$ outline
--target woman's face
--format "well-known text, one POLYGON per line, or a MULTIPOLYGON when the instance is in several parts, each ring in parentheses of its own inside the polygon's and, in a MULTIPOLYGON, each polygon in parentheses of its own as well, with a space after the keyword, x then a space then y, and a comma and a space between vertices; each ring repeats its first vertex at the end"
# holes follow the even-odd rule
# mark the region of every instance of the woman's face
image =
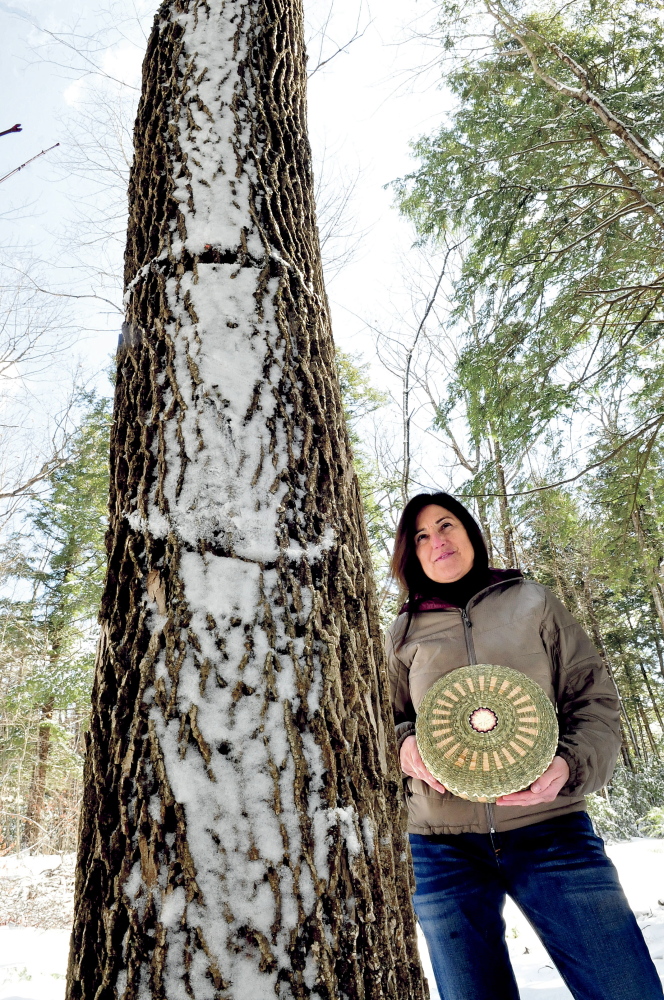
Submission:
POLYGON ((465 528, 458 518, 440 505, 430 504, 422 509, 416 518, 414 542, 416 554, 424 572, 428 578, 438 583, 451 583, 460 579, 472 568, 474 560, 474 549, 465 528))

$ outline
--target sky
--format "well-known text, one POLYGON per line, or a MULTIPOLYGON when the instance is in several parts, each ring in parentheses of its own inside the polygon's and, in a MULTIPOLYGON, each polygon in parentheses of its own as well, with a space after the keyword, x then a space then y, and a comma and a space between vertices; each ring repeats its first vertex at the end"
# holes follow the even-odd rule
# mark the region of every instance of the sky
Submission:
MULTIPOLYGON (((448 104, 431 44, 416 36, 431 28, 435 14, 430 0, 310 0, 305 6, 310 71, 341 47, 341 51, 313 73, 309 87, 309 127, 321 203, 338 200, 349 187, 353 188, 339 229, 350 236, 332 247, 355 246, 353 257, 338 273, 328 272, 328 290, 337 345, 371 363, 371 380, 398 395, 399 385, 376 360, 375 329, 389 329, 408 338, 420 307, 408 287, 408 274, 418 257, 411 252, 415 233, 393 206, 393 192, 385 186, 413 168, 409 142, 440 124, 448 104)), ((98 79, 90 70, 94 62, 114 79, 100 84, 114 98, 120 90, 112 80, 123 81, 126 107, 138 96, 143 49, 156 3, 143 0, 0 0, 3 94, 2 130, 20 121, 24 131, 0 139, 0 176, 57 142, 58 146, 0 185, 4 248, 13 247, 22 267, 28 255, 35 280, 55 290, 118 300, 116 280, 92 278, 89 265, 102 261, 117 270, 122 248, 122 221, 112 220, 117 236, 107 243, 92 240, 83 220, 93 217, 108 195, 106 184, 127 168, 119 156, 110 164, 95 135, 124 132, 125 156, 130 157, 131 112, 123 124, 102 108, 95 122, 98 79), (81 144, 100 166, 97 175, 77 169, 81 144)), ((58 394, 77 365, 84 383, 104 388, 121 321, 117 307, 92 298, 63 300, 80 332, 68 340, 62 359, 67 375, 57 365, 35 391, 58 394)))
MULTIPOLYGON (((358 231, 364 233, 355 261, 329 283, 328 292, 334 308, 335 335, 343 347, 347 337, 353 338, 361 331, 352 314, 367 318, 381 314, 387 293, 399 286, 403 264, 401 257, 408 252, 415 238, 411 225, 401 218, 393 206, 394 194, 384 186, 409 172, 415 166, 408 143, 439 125, 448 103, 439 85, 440 75, 436 68, 425 70, 432 57, 432 47, 413 37, 415 30, 424 30, 432 22, 431 5, 411 0, 404 2, 384 0, 371 6, 366 34, 330 63, 328 72, 314 73, 309 86, 310 135, 317 164, 323 161, 342 176, 357 177, 357 187, 352 205, 358 231)), ((349 16, 344 27, 335 31, 335 37, 352 37, 353 20, 349 16)))

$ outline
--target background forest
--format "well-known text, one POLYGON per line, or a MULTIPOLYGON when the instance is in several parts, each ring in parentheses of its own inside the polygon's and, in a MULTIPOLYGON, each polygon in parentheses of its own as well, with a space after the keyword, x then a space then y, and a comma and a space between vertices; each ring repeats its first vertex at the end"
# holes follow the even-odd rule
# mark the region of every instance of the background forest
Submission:
MULTIPOLYGON (((664 22, 660 2, 507 3, 438 3, 424 31, 441 90, 438 125, 412 142, 412 170, 391 184, 395 207, 413 227, 413 249, 402 263, 403 302, 390 319, 363 316, 369 346, 360 353, 338 352, 338 366, 363 494, 385 623, 394 615, 398 598, 385 572, 395 522, 407 496, 434 485, 466 498, 483 526, 494 565, 518 567, 555 590, 587 628, 616 680, 622 699, 623 757, 609 788, 593 798, 592 811, 601 833, 617 839, 640 833, 664 837, 664 515, 662 334, 664 330, 664 22)), ((25 438, 3 430, 24 423, 34 407, 34 387, 22 393, 28 371, 40 371, 67 337, 78 336, 59 306, 62 287, 46 289, 25 247, 0 249, 4 321, 0 333, 0 372, 8 399, 3 408, 0 562, 0 849, 72 850, 75 844, 83 750, 104 558, 110 394, 73 375, 54 409, 25 438)), ((52 32, 38 58, 93 67, 94 91, 71 130, 61 170, 95 186, 69 239, 77 262, 66 296, 78 297, 92 282, 94 306, 121 315, 121 256, 135 91, 104 69, 104 53, 118 22, 112 16, 96 36, 52 32)), ((319 161, 319 223, 329 282, 352 263, 362 236, 353 217, 352 181, 325 181, 328 165, 319 161)), ((331 33, 326 13, 309 24, 312 75, 345 48, 331 33)), ((360 9, 356 26, 341 42, 359 45, 365 27, 360 9)))

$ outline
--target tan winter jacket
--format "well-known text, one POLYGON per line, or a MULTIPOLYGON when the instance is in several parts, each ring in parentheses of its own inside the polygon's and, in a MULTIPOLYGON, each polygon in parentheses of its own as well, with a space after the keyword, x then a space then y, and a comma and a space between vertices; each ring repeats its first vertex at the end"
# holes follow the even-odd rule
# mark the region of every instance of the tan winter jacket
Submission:
POLYGON ((514 829, 585 808, 584 794, 601 788, 610 779, 620 747, 619 702, 616 688, 588 635, 552 592, 536 582, 524 579, 518 571, 491 570, 491 584, 472 598, 464 610, 433 599, 426 601, 419 612, 414 614, 404 643, 399 645, 407 624, 407 612, 401 613, 387 634, 386 647, 398 746, 415 731, 416 711, 426 691, 439 677, 458 667, 475 663, 490 663, 513 667, 536 681, 546 692, 557 709, 560 732, 559 753, 570 766, 570 779, 553 802, 530 807, 509 807, 473 803, 448 793, 442 794, 418 779, 406 778, 405 787, 410 833, 425 834, 502 831, 514 829))

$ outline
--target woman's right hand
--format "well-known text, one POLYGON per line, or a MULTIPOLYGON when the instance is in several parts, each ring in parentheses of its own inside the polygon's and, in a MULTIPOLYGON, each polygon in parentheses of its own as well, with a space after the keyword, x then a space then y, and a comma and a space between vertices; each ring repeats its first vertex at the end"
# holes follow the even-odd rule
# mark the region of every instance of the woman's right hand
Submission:
POLYGON ((423 781, 438 792, 444 793, 446 789, 428 770, 424 764, 420 755, 415 736, 411 735, 406 738, 401 746, 400 757, 400 763, 402 771, 409 776, 423 781))

